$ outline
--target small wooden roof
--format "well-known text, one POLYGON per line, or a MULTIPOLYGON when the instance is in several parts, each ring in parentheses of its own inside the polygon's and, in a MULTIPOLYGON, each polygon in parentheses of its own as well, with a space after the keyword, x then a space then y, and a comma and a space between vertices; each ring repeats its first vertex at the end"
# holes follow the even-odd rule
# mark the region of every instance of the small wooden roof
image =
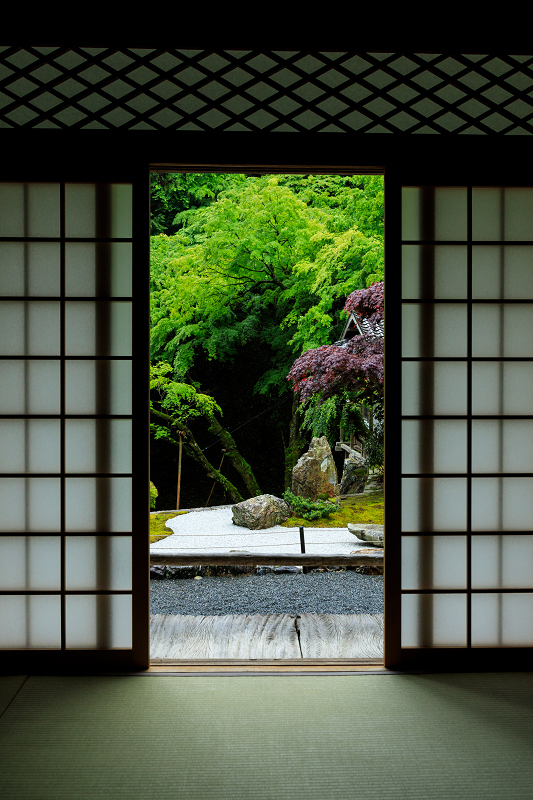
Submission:
POLYGON ((340 347, 356 335, 369 335, 382 338, 384 337, 384 324, 383 320, 376 325, 371 325, 368 320, 360 317, 352 312, 349 317, 346 323, 340 340, 334 343, 340 347))

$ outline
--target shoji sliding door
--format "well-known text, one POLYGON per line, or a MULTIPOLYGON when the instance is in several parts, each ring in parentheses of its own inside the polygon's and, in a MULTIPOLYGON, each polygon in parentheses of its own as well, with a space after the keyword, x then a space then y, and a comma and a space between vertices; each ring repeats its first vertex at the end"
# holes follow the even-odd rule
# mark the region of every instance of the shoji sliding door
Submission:
POLYGON ((122 666, 139 662, 139 646, 134 642, 133 583, 133 501, 132 360, 133 356, 132 255, 132 186, 127 184, 65 183, 0 183, 0 650, 18 651, 18 663, 33 665, 29 668, 122 666))
POLYGON ((403 186, 401 199, 402 237, 401 256, 401 473, 400 546, 396 551, 400 595, 399 624, 400 664, 451 667, 514 664, 530 655, 533 644, 533 189, 517 187, 454 186, 403 186))

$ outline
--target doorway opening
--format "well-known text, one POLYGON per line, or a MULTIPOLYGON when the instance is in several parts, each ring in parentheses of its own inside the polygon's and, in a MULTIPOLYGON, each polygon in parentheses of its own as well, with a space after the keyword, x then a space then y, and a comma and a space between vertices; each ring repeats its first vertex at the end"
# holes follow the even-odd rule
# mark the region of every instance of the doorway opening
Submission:
POLYGON ((153 662, 202 659, 245 660, 383 660, 383 174, 354 169, 344 170, 197 167, 169 165, 153 169, 151 180, 151 562, 151 654, 153 662))

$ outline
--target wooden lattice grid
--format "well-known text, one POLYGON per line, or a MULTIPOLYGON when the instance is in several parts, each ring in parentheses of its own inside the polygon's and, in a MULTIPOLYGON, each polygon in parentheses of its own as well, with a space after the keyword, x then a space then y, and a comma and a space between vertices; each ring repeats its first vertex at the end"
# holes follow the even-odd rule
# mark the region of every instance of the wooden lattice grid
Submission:
POLYGON ((324 52, 233 50, 197 50, 134 48, 0 46, 0 124, 2 128, 100 129, 287 132, 326 132, 466 134, 533 134, 533 55, 524 55, 324 52))

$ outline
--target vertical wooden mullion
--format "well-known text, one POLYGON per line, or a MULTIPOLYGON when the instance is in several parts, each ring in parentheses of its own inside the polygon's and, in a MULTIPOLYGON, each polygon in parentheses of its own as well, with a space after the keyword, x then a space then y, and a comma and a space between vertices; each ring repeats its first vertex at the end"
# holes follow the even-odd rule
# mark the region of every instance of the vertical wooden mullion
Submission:
MULTIPOLYGON (((23 347, 24 369, 24 414, 28 414, 29 402, 29 355, 28 351, 29 331, 30 291, 29 287, 28 262, 29 244, 27 240, 29 236, 29 217, 28 186, 26 182, 23 187, 23 219, 24 253, 24 277, 23 294, 25 307, 24 312, 23 347)), ((30 509, 30 487, 27 476, 24 480, 24 518, 25 540, 25 586, 28 591, 30 574, 30 556, 29 552, 30 544, 29 529, 30 509)), ((25 635, 27 647, 31 645, 31 599, 28 593, 25 599, 25 624, 26 628, 25 635)), ((26 474, 29 470, 29 443, 28 420, 24 419, 24 468, 26 474)))
MULTIPOLYGON (((110 523, 111 485, 109 479, 97 477, 99 473, 109 472, 110 442, 110 429, 104 435, 102 430, 96 432, 95 453, 96 461, 94 474, 96 505, 95 509, 96 577, 97 586, 109 587, 111 553, 109 531, 110 523)), ((96 374, 95 393, 101 398, 108 412, 111 391, 110 382, 111 330, 112 309, 110 300, 98 301, 102 297, 111 297, 111 265, 97 246, 95 254, 95 341, 94 346, 95 356, 107 354, 107 359, 102 361, 96 374)), ((111 238, 111 186, 107 184, 95 184, 95 238, 111 238)), ((111 645, 110 595, 95 596, 96 608, 96 640, 98 649, 109 649, 111 645)))
POLYGON ((384 282, 385 302, 385 328, 384 349, 385 353, 384 408, 385 447, 384 516, 386 539, 384 554, 384 665, 391 668, 401 663, 401 515, 402 511, 401 488, 401 449, 398 445, 401 440, 401 382, 402 378, 401 341, 402 308, 401 301, 401 271, 398 267, 401 262, 402 251, 401 238, 401 212, 402 192, 400 176, 393 169, 385 172, 385 278, 384 282))
POLYGON ((472 537, 472 187, 468 185, 467 190, 467 527, 466 574, 467 582, 466 591, 467 597, 466 620, 467 648, 471 648, 471 614, 472 608, 471 575, 472 537))
POLYGON ((65 184, 62 180, 60 187, 60 530, 61 544, 60 548, 61 568, 61 651, 66 649, 66 569, 65 556, 66 542, 65 533, 66 529, 65 466, 65 415, 66 411, 65 362, 66 343, 65 336, 65 184))
MULTIPOLYGON (((499 401, 498 405, 499 419, 499 446, 498 469, 503 474, 503 430, 504 408, 504 375, 505 337, 505 255, 504 257, 506 212, 505 205, 505 189, 501 186, 499 192, 500 197, 499 244, 500 257, 499 262, 499 302, 499 355, 500 359, 499 374, 499 401)), ((499 531, 498 542, 498 582, 501 589, 503 577, 503 528, 504 524, 503 517, 503 475, 498 479, 499 511, 498 527, 499 531)), ((503 632, 503 601, 501 591, 497 596, 498 621, 497 625, 499 646, 502 646, 503 632)))
MULTIPOLYGON (((435 248, 437 244, 436 223, 436 186, 423 186, 420 191, 422 207, 420 214, 420 238, 432 243, 422 247, 421 296, 429 302, 422 303, 420 309, 422 339, 420 346, 420 354, 435 359, 435 316, 437 309, 437 301, 435 295, 435 248)), ((434 478, 425 483, 420 479, 420 512, 422 535, 420 539, 419 578, 421 587, 433 585, 434 563, 434 478)), ((424 433, 420 439, 420 466, 422 473, 435 474, 435 429, 433 420, 428 420, 424 427, 424 433)), ((433 593, 420 597, 419 638, 422 646, 431 646, 434 632, 433 617, 433 593)), ((421 403, 434 411, 435 361, 427 361, 425 380, 420 382, 419 389, 421 403)))
POLYGON ((150 448, 149 417, 149 366, 150 362, 149 341, 150 288, 150 215, 146 213, 150 195, 150 169, 141 163, 133 176, 132 185, 132 270, 132 304, 135 318, 145 322, 134 326, 132 341, 132 373, 133 385, 146 388, 133 392, 132 405, 132 434, 134 444, 132 458, 132 571, 132 611, 133 661, 141 669, 148 668, 150 662, 149 557, 150 540, 149 535, 149 470, 150 448))

